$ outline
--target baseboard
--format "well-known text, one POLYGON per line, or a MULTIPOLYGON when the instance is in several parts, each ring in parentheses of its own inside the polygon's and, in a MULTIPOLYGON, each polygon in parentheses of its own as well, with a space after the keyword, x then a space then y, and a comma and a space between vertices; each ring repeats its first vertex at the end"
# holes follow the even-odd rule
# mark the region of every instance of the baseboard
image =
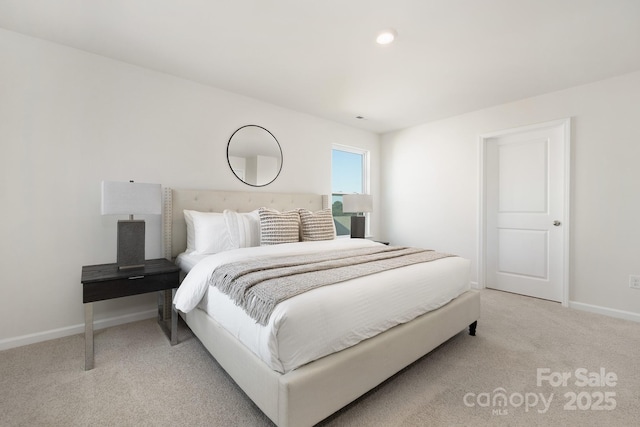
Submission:
POLYGON ((611 317, 640 322, 640 314, 638 313, 631 312, 604 307, 571 301, 569 303, 569 307, 575 309, 594 313, 606 315, 611 317))
POLYGON ((473 289, 477 289, 478 290, 483 289, 478 282, 471 281, 470 283, 470 287, 473 289))
MULTIPOLYGON (((36 343, 78 334, 84 333, 84 323, 67 327, 46 331, 0 340, 0 351, 22 346, 36 343)), ((131 322, 148 319, 157 316, 158 312, 157 308, 151 310, 103 319, 94 321, 94 331, 131 322)))

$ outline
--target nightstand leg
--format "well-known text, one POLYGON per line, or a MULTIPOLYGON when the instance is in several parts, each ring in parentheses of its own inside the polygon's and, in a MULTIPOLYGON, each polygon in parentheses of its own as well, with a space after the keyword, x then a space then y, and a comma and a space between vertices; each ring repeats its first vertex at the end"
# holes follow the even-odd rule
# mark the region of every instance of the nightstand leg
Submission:
POLYGON ((85 370, 89 370, 93 369, 94 365, 94 350, 93 327, 93 303, 84 303, 85 317, 85 370))
POLYGON ((175 296, 176 290, 175 288, 171 290, 172 297, 170 302, 171 316, 171 336, 170 341, 171 345, 176 345, 178 342, 177 326, 178 320, 178 314, 173 303, 175 296))
POLYGON ((167 289, 158 293, 158 324, 159 324, 169 340, 171 345, 176 345, 178 342, 177 326, 178 320, 178 314, 172 302, 176 292, 176 288, 172 289, 167 289))

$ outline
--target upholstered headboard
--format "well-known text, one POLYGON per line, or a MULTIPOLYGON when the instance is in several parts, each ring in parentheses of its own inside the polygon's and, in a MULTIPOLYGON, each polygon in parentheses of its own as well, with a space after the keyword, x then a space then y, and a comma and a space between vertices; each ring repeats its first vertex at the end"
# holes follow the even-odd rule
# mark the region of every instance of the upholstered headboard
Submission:
POLYGON ((164 188, 163 231, 164 257, 168 259, 173 259, 186 249, 186 225, 183 212, 186 209, 204 212, 223 212, 224 208, 240 212, 249 212, 261 207, 268 207, 282 211, 299 208, 303 208, 314 211, 329 207, 329 200, 328 196, 312 194, 216 191, 216 190, 197 190, 164 188))

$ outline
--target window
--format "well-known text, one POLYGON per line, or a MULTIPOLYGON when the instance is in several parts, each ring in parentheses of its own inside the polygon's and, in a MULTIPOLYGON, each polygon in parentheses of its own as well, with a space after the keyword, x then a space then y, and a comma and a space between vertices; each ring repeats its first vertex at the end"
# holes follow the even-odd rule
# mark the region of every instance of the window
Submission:
POLYGON ((351 217, 355 213, 344 213, 342 207, 342 196, 345 194, 369 194, 369 173, 368 169, 369 159, 369 151, 351 147, 334 145, 332 152, 332 209, 336 230, 338 236, 350 236, 351 217))

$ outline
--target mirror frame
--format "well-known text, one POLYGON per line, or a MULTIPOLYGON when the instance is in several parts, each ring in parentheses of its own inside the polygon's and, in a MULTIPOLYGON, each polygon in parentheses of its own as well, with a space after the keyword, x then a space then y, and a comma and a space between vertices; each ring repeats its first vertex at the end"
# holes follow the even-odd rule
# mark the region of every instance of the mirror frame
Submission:
POLYGON ((248 124, 250 125, 245 125, 235 130, 228 140, 227 149, 227 160, 229 167, 236 178, 245 184, 254 187, 263 187, 268 185, 272 183, 277 179, 280 174, 282 170, 283 162, 283 154, 281 146, 279 142, 275 136, 267 129, 261 126, 253 124, 248 124), (236 174, 236 172, 231 164, 230 157, 230 152, 229 154, 231 143, 233 138, 238 132, 247 127, 253 127, 261 129, 267 133, 275 142, 278 148, 280 155, 280 166, 274 178, 266 183, 262 184, 252 184, 244 180, 236 174))

